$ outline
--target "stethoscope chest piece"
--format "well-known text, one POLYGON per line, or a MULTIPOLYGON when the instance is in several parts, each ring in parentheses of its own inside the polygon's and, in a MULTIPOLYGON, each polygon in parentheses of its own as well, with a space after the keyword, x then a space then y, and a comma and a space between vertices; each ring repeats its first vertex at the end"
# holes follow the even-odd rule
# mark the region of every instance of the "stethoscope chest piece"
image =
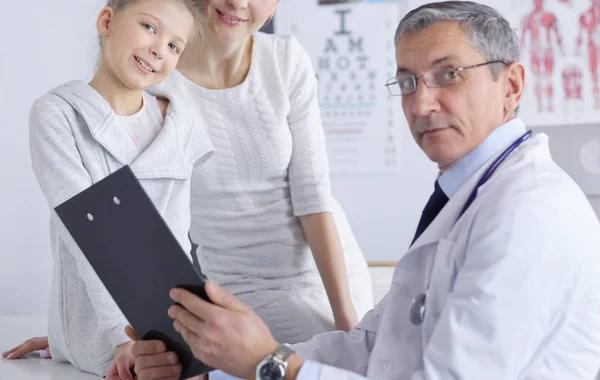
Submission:
POLYGON ((426 295, 423 293, 421 293, 412 300, 409 312, 409 318, 411 323, 416 326, 423 324, 426 308, 425 303, 426 299, 426 295))

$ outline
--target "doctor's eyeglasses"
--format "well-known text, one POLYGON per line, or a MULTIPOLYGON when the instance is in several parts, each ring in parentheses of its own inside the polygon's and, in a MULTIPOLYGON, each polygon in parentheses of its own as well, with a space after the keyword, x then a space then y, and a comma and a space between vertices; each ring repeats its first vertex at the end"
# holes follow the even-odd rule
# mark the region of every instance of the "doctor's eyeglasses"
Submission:
POLYGON ((402 96, 410 94, 416 91, 419 78, 423 78, 427 87, 432 88, 443 88, 460 82, 461 78, 459 73, 463 71, 491 64, 499 63, 505 65, 509 65, 504 60, 494 60, 470 66, 450 69, 446 68, 442 68, 431 70, 419 76, 407 74, 408 75, 399 75, 388 80, 385 85, 392 96, 402 96))

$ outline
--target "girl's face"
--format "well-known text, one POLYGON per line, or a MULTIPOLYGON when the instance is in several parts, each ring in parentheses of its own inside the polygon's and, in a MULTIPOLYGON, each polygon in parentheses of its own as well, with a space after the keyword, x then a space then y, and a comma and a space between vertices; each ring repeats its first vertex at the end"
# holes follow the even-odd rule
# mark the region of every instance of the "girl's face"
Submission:
POLYGON ((127 87, 131 89, 140 90, 157 85, 161 82, 170 74, 177 64, 180 56, 192 34, 194 26, 194 18, 191 12, 182 4, 176 1, 166 0, 139 0, 117 13, 110 8, 105 8, 101 13, 98 19, 98 30, 103 37, 101 67, 107 68, 115 76, 127 87))
POLYGON ((230 41, 241 41, 260 29, 266 22, 273 13, 278 3, 278 0, 206 0, 205 3, 204 21, 209 34, 218 39, 230 41))

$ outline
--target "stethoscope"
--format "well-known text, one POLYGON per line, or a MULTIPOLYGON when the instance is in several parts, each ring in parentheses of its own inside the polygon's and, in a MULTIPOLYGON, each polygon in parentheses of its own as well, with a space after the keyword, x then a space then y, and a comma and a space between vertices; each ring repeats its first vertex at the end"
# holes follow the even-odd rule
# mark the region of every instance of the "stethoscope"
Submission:
MULTIPOLYGON (((470 206, 476 198, 478 189, 488 181, 496 170, 504 161, 507 157, 532 135, 532 131, 528 131, 515 141, 504 151, 500 154, 486 170, 479 180, 467 199, 457 219, 458 220, 470 206)), ((426 294, 424 293, 419 294, 412 300, 409 312, 409 317, 410 321, 413 325, 417 326, 423 323, 426 310, 426 294)), ((429 289, 429 283, 426 288, 429 289)))

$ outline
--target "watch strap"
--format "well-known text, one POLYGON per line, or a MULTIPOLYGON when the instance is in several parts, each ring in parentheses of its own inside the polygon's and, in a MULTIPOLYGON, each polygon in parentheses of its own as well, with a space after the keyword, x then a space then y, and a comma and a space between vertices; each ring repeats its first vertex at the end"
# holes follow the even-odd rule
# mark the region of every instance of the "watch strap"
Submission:
POLYGON ((281 344, 280 344, 273 354, 272 354, 274 358, 278 359, 283 362, 287 362, 289 358, 294 352, 292 349, 285 345, 281 344))

